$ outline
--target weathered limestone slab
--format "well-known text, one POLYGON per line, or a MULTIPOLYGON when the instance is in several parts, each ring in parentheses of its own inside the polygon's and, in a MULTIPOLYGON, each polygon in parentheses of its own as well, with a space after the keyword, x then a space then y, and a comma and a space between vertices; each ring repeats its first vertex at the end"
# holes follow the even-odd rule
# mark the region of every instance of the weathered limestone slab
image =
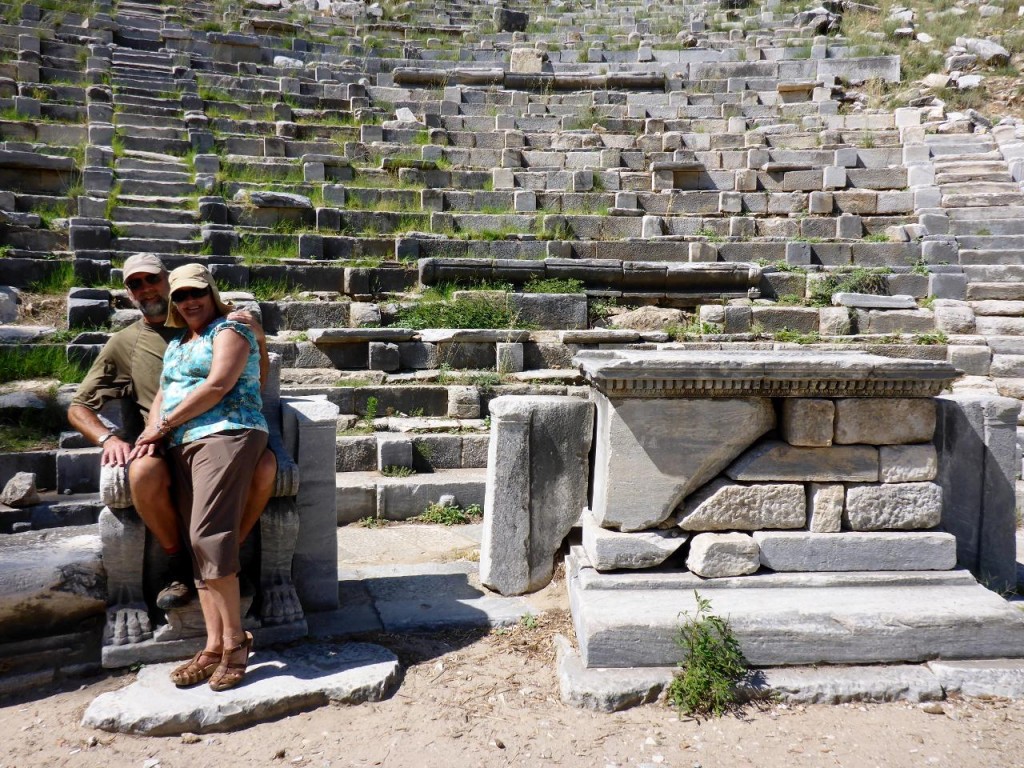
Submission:
POLYGON ((836 446, 816 448, 796 447, 780 441, 767 440, 750 449, 725 470, 725 474, 736 481, 753 482, 763 481, 874 482, 878 480, 878 450, 871 446, 836 446))
POLYGON ((750 486, 731 483, 723 479, 717 479, 687 499, 677 523, 682 530, 700 531, 747 530, 800 528, 806 524, 806 500, 803 486, 795 483, 766 483, 750 486))
POLYGON ((919 483, 890 483, 878 485, 853 485, 848 488, 844 520, 853 531, 910 530, 935 527, 940 522, 942 513, 942 488, 934 483, 923 482, 919 483))
POLYGON ((605 712, 616 712, 635 706, 656 701, 665 687, 672 681, 676 670, 672 668, 587 669, 570 641, 562 635, 556 635, 555 640, 560 693, 563 702, 575 707, 605 712))
POLYGON ((955 394, 936 398, 939 414, 934 443, 939 455, 939 471, 936 481, 943 489, 944 504, 942 522, 943 528, 956 536, 958 562, 972 572, 982 583, 999 592, 1016 589, 1017 580, 1014 535, 1016 524, 1014 484, 1019 465, 1016 431, 1020 404, 1017 400, 989 395, 955 394))
POLYGON ((939 532, 846 532, 838 534, 820 534, 809 532, 758 531, 754 533, 754 538, 761 548, 761 563, 775 571, 851 571, 906 570, 948 570, 956 565, 955 541, 951 534, 939 532))
POLYGON ((1024 659, 988 659, 987 660, 941 661, 932 661, 928 663, 928 668, 936 677, 947 693, 959 693, 965 696, 980 697, 996 696, 1017 699, 1024 698, 1024 659))
POLYGON ((860 399, 844 398, 836 401, 835 444, 867 444, 878 445, 928 442, 933 438, 936 423, 935 404, 932 400, 899 398, 889 399, 860 399))
POLYGON ((808 498, 809 530, 815 533, 838 533, 841 529, 845 498, 845 485, 838 483, 809 483, 808 488, 808 498))
POLYGON ((695 536, 691 543, 686 562, 687 567, 691 572, 706 578, 740 576, 756 572, 760 566, 758 546, 751 536, 743 533, 702 533, 695 536))
POLYGON ((598 412, 597 444, 594 468, 593 513, 600 526, 632 531, 653 527, 666 519, 687 495, 714 477, 754 440, 774 426, 776 414, 768 398, 698 400, 670 399, 611 399, 600 393, 592 393, 598 412))
POLYGON ((3 640, 8 642, 76 631, 89 619, 100 620, 104 614, 107 600, 105 575, 101 558, 100 540, 95 526, 74 526, 0 536, 0 624, 3 640))
POLYGON ((592 565, 599 571, 646 568, 658 566, 685 544, 689 537, 676 529, 655 530, 626 533, 605 529, 598 525, 590 511, 586 509, 582 517, 582 545, 592 565))
POLYGON ((809 447, 824 447, 831 446, 833 437, 835 406, 831 400, 810 398, 786 398, 782 405, 781 434, 784 441, 794 446, 809 447))
POLYGON ((169 679, 169 673, 177 664, 146 666, 139 673, 136 681, 125 688, 100 695, 87 708, 81 725, 108 731, 160 736, 233 730, 277 716, 330 704, 355 704, 383 699, 399 680, 399 661, 393 653, 379 646, 361 643, 339 644, 314 644, 295 647, 281 653, 257 651, 251 659, 244 684, 226 692, 214 692, 205 684, 185 690, 177 689, 169 679))
POLYGON ((882 446, 879 449, 880 467, 879 478, 882 483, 901 483, 933 481, 936 477, 938 470, 938 457, 933 444, 882 446))
POLYGON ((788 667, 773 668, 765 671, 763 689, 785 702, 808 704, 837 704, 862 701, 878 702, 895 701, 925 702, 942 700, 945 696, 938 677, 923 666, 898 666, 788 667))
MULTIPOLYGON (((717 615, 727 616, 746 658, 753 665, 915 663, 939 656, 944 659, 999 658, 1017 656, 1024 645, 1024 615, 1011 604, 970 579, 949 571, 933 581, 934 574, 904 574, 904 581, 892 583, 891 574, 876 574, 885 581, 874 585, 861 574, 835 574, 833 583, 817 578, 826 574, 770 574, 701 581, 697 587, 717 615), (790 583, 798 575, 806 584, 790 583), (788 588, 778 588, 780 579, 788 588)), ((577 640, 585 667, 668 667, 679 662, 681 653, 676 641, 681 613, 695 614, 694 586, 675 588, 640 584, 650 580, 644 571, 597 577, 621 582, 616 588, 581 588, 582 576, 568 581, 577 640)), ((848 534, 817 535, 821 541, 830 541, 848 534)), ((856 536, 914 536, 914 534, 852 534, 856 536)))
POLYGON ((593 404, 578 398, 550 396, 524 397, 506 396, 492 400, 489 406, 492 423, 489 449, 479 576, 483 584, 506 595, 538 590, 549 582, 553 571, 553 556, 586 505, 589 476, 589 454, 593 432, 593 404))

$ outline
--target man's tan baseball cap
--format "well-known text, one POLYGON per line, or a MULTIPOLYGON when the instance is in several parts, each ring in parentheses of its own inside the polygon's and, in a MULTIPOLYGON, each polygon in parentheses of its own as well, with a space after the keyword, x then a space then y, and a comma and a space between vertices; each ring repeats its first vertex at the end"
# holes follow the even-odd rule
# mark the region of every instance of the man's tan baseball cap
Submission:
POLYGON ((160 259, 155 255, 147 253, 137 253, 129 257, 125 262, 122 269, 123 280, 126 282, 129 277, 134 274, 141 273, 160 274, 167 271, 160 259))

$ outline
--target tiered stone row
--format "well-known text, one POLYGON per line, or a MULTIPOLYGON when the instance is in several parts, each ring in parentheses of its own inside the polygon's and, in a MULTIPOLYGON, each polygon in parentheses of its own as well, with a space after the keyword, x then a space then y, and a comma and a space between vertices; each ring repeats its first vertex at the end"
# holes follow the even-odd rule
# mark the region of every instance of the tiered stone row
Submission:
MULTIPOLYGON (((684 336, 704 346, 786 347, 790 338, 952 362, 972 375, 992 375, 1006 394, 1020 389, 1015 280, 1022 141, 1013 125, 986 129, 973 118, 950 119, 940 106, 851 110, 849 83, 900 80, 899 57, 867 55, 834 33, 838 19, 824 11, 789 12, 774 2, 733 9, 703 2, 662 8, 594 2, 585 9, 522 8, 528 15, 459 3, 339 9, 334 17, 268 4, 97 2, 68 8, 59 24, 29 4, 7 14, 0 45, 17 56, 6 64, 13 109, 48 121, 5 121, 0 178, 11 192, 0 281, 23 287, 71 263, 79 285, 118 277, 117 266, 130 251, 155 251, 170 265, 206 260, 241 303, 259 311, 285 366, 285 389, 326 394, 361 430, 372 397, 380 430, 403 430, 405 447, 392 454, 379 436, 351 435, 339 441, 339 487, 359 513, 383 510, 381 481, 362 475, 392 464, 457 471, 482 469, 480 430, 490 397, 505 392, 566 393, 579 384, 572 355, 596 347, 665 343, 684 336), (477 286, 483 281, 516 289, 504 302, 524 330, 403 329, 398 310, 433 285, 477 286), (891 269, 875 278, 896 297, 837 296, 835 307, 796 306, 838 269, 891 269), (610 304, 679 310, 651 328, 632 317, 601 317, 610 304), (578 294, 525 294, 524 285, 550 279, 578 281, 578 294), (72 217, 67 226, 24 212, 50 206, 72 217), (303 300, 266 300, 288 288, 303 300)), ((123 294, 76 287, 69 301, 70 326, 85 328, 130 320, 123 294)), ((103 338, 89 335, 70 348, 87 359, 103 338)))

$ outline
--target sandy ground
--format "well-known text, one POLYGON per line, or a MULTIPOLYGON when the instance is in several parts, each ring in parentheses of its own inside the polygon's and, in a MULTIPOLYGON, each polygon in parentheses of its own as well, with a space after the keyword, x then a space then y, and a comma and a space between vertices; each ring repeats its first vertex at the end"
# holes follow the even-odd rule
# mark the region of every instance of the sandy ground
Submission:
MULTIPOLYGON (((538 616, 507 629, 454 632, 438 635, 378 635, 364 639, 392 648, 400 658, 405 675, 394 694, 385 701, 354 706, 329 706, 229 733, 167 737, 141 737, 97 731, 79 726, 84 710, 96 695, 129 684, 134 675, 126 673, 78 681, 82 685, 39 691, 15 700, 0 701, 0 768, 59 766, 110 768, 155 768, 259 766, 378 766, 418 768, 476 766, 667 766, 673 768, 875 767, 912 768, 932 766, 1024 768, 1024 701, 957 699, 921 706, 906 703, 797 706, 771 705, 704 722, 681 718, 665 704, 653 704, 610 715, 567 707, 560 700, 551 638, 558 633, 571 635, 562 579, 532 598, 538 616)), ((339 530, 339 553, 344 564, 439 561, 474 548, 480 529, 395 526, 373 531, 351 526, 339 530)))
POLYGON ((536 622, 499 631, 423 636, 379 636, 374 639, 398 652, 406 674, 395 694, 385 701, 350 707, 330 706, 230 733, 158 738, 102 733, 78 725, 86 705, 98 694, 129 683, 131 674, 86 680, 81 687, 39 693, 0 705, 0 766, 78 766, 150 768, 275 765, 328 766, 642 766, 769 768, 776 766, 989 766, 996 768, 1024 767, 1024 702, 953 700, 924 707, 904 703, 802 707, 775 705, 705 722, 679 718, 672 709, 658 703, 615 714, 601 714, 572 708, 560 703, 551 644, 552 634, 568 630, 568 616, 556 610, 537 617, 536 622))

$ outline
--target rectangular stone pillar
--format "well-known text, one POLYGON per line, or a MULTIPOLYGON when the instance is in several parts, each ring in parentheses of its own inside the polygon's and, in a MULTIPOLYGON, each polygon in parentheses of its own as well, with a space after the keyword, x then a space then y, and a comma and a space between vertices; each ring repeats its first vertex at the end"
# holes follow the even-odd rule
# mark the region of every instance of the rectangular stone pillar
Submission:
POLYGON ((938 415, 934 442, 939 456, 939 470, 936 482, 943 488, 943 527, 956 536, 958 563, 971 571, 980 582, 998 593, 1016 588, 1015 530, 1016 524, 1014 481, 1017 460, 1016 425, 1020 404, 1014 399, 986 395, 956 394, 937 397, 938 415))
POLYGON ((306 611, 334 610, 338 607, 337 527, 335 462, 324 458, 335 456, 338 406, 325 400, 305 400, 297 398, 282 398, 284 444, 299 466, 299 489, 296 500, 299 517, 299 529, 292 565, 292 576, 300 602, 306 611))
POLYGON ((589 454, 593 436, 594 406, 589 402, 578 398, 554 396, 506 396, 491 400, 489 407, 492 421, 485 498, 484 523, 481 546, 480 577, 484 585, 506 595, 535 591, 546 585, 552 577, 554 555, 586 505, 589 476, 589 454))

